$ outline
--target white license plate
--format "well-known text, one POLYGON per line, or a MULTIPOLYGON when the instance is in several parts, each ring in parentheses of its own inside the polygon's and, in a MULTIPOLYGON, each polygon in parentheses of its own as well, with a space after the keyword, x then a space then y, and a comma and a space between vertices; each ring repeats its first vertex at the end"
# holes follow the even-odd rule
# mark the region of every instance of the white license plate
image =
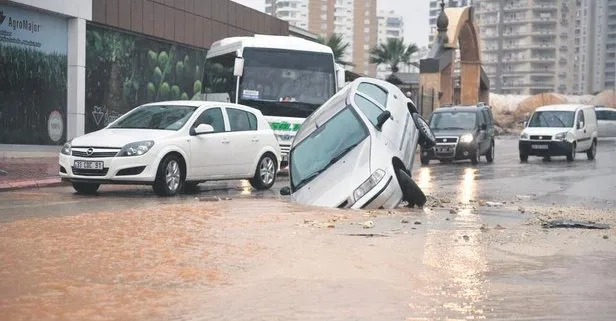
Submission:
POLYGON ((531 145, 531 148, 534 149, 540 149, 545 150, 549 149, 548 145, 533 145, 535 144, 531 145))
POLYGON ((104 167, 104 162, 102 161, 80 161, 76 160, 75 162, 74 160, 74 167, 78 169, 85 169, 98 170, 102 170, 104 167))

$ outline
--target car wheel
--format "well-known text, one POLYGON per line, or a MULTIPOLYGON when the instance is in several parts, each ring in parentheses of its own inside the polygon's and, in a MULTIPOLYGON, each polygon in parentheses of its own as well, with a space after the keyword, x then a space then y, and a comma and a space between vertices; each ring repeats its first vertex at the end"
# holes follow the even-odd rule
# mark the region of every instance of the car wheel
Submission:
POLYGON ((409 203, 409 207, 417 206, 422 208, 425 204, 427 199, 423 192, 412 179, 405 171, 400 169, 396 169, 396 175, 400 185, 402 192, 403 196, 403 200, 409 203))
POLYGON ((567 160, 567 161, 571 162, 575 160, 576 156, 576 144, 572 144, 571 150, 569 154, 569 155, 566 156, 567 160))
POLYGON ((156 178, 153 187, 155 193, 160 196, 175 196, 183 187, 183 180, 185 176, 180 165, 180 158, 175 155, 168 155, 163 158, 158 169, 156 178))
POLYGON ((429 165, 430 161, 430 159, 428 158, 420 157, 421 164, 425 166, 428 165, 429 165))
POLYGON ((96 193, 100 186, 100 184, 92 183, 86 183, 74 182, 72 183, 74 190, 79 194, 91 195, 96 193))
POLYGON ((419 114, 413 114, 414 121, 420 135, 418 141, 419 145, 427 149, 434 147, 436 144, 436 138, 433 133, 428 124, 419 114))
POLYGON ((263 155, 259 161, 253 178, 250 179, 250 183, 255 189, 260 190, 265 190, 271 188, 275 182, 277 174, 277 166, 275 157, 268 153, 263 155))
POLYGON ((597 142, 595 141, 594 140, 591 147, 587 152, 587 156, 588 160, 593 160, 596 158, 596 154, 597 142))
POLYGON ((480 159, 480 155, 478 150, 477 150, 473 152, 470 157, 471 162, 473 165, 477 165, 479 163, 480 159))
POLYGON ((494 141, 491 142, 491 146, 490 148, 486 154, 486 159, 488 163, 492 163, 494 161, 495 153, 495 145, 494 141))
POLYGON ((523 162, 527 162, 529 157, 529 155, 521 152, 519 154, 520 161, 523 162))

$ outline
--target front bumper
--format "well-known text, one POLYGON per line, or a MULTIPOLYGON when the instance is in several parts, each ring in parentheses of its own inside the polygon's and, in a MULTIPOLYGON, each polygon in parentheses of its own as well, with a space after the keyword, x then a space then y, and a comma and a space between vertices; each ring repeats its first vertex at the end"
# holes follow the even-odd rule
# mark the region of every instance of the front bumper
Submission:
POLYGON ((429 149, 421 148, 421 158, 427 159, 448 160, 457 160, 470 159, 478 150, 477 146, 475 142, 465 143, 458 142, 456 143, 437 143, 433 148, 429 149))
POLYGON ((158 169, 152 155, 146 155, 131 157, 107 157, 103 158, 89 157, 79 157, 61 154, 59 155, 59 176, 63 181, 78 182, 141 184, 152 184, 155 180, 158 169), (96 162, 102 162, 102 169, 79 169, 75 167, 75 161, 96 162))
POLYGON ((545 157, 552 156, 566 156, 571 154, 571 149, 573 148, 573 144, 569 142, 565 141, 542 141, 520 140, 519 143, 519 150, 520 154, 532 156, 541 156, 545 157))

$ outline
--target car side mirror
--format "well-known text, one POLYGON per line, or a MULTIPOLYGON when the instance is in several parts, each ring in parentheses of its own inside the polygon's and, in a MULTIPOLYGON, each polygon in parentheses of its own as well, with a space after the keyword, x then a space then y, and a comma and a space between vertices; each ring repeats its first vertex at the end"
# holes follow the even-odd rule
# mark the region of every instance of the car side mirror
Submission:
POLYGON ((280 189, 280 195, 287 196, 291 194, 291 191, 289 186, 285 186, 280 189))
POLYGON ((208 124, 200 124, 195 128, 191 129, 191 135, 199 135, 209 133, 215 132, 214 127, 208 124))
POLYGON ((387 120, 391 118, 391 112, 387 110, 385 110, 377 117, 377 121, 376 128, 379 130, 383 129, 382 128, 382 127, 387 120))
POLYGON ((486 129, 487 131, 487 125, 488 124, 484 123, 481 125, 481 129, 485 131, 486 129))

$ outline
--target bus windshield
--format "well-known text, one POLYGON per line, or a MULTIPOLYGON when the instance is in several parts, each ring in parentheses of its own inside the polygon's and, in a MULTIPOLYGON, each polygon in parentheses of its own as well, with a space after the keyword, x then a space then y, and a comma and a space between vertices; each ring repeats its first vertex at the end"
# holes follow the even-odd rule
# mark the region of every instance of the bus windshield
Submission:
POLYGON ((239 103, 255 107, 261 110, 264 115, 298 117, 304 118, 335 94, 335 65, 331 54, 322 53, 248 47, 243 50, 244 64, 243 75, 240 82, 239 103))

